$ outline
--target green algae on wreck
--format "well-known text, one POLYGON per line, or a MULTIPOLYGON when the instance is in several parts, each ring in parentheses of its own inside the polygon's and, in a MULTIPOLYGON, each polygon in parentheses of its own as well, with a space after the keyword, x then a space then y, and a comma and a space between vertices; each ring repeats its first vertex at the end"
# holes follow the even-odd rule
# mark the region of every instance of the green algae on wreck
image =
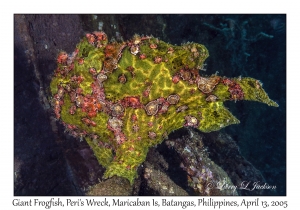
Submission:
POLYGON ((106 168, 104 177, 108 178, 115 175, 127 178, 132 185, 137 175, 137 169, 145 159, 149 148, 162 142, 170 132, 185 126, 195 127, 204 132, 211 132, 239 122, 224 106, 223 102, 229 100, 233 101, 246 100, 258 101, 277 108, 278 104, 270 99, 258 80, 251 78, 228 78, 215 75, 206 77, 199 74, 199 70, 203 68, 204 62, 209 55, 205 46, 197 43, 189 43, 178 46, 171 45, 153 37, 134 35, 132 39, 126 42, 109 42, 105 32, 94 32, 86 35, 80 42, 73 53, 60 52, 57 58, 57 67, 50 85, 53 107, 56 118, 61 120, 69 133, 74 136, 86 140, 92 149, 100 164, 106 168))

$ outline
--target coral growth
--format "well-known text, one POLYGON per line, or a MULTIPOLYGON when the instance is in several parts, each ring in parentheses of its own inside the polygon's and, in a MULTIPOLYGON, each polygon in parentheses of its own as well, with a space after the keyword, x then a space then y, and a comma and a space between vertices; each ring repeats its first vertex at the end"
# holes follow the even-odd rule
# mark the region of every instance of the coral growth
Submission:
POLYGON ((205 136, 198 133, 194 131, 190 127, 185 130, 190 134, 184 136, 180 139, 169 139, 165 141, 165 143, 169 149, 171 148, 176 151, 177 154, 180 154, 180 160, 181 158, 180 167, 187 173, 187 178, 188 186, 195 190, 191 194, 195 195, 208 196, 216 195, 220 196, 229 195, 239 195, 236 189, 232 188, 234 185, 230 177, 222 168, 209 158, 208 152, 209 153, 208 149, 204 143, 205 136))
POLYGON ((137 175, 136 170, 145 159, 149 148, 162 142, 170 132, 184 126, 197 128, 204 132, 216 131, 226 126, 240 122, 224 107, 223 102, 229 100, 235 101, 242 100, 250 100, 262 102, 272 106, 278 106, 274 101, 270 100, 258 80, 251 78, 227 78, 216 75, 208 77, 199 74, 199 70, 203 68, 205 60, 208 56, 208 51, 203 45, 195 43, 188 43, 181 46, 174 46, 153 37, 135 35, 132 39, 126 42, 109 42, 105 32, 95 32, 86 35, 80 42, 73 53, 68 55, 64 52, 59 53, 57 60, 57 68, 50 85, 52 96, 52 102, 56 118, 62 120, 68 132, 72 135, 86 140, 94 152, 100 164, 106 168, 105 177, 120 176, 126 178, 132 183, 137 175))

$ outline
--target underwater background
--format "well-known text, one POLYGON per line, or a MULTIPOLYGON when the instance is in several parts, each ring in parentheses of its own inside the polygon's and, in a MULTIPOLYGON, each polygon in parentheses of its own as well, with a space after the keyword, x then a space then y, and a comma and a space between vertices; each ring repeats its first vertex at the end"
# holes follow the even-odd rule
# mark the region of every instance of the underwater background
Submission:
MULTIPOLYGON (((231 162, 224 163, 220 161, 230 154, 230 149, 225 148, 209 146, 216 133, 209 134, 203 137, 203 142, 208 145, 210 158, 224 169, 234 167, 243 176, 251 176, 248 163, 259 171, 265 182, 272 186, 276 186, 276 190, 266 190, 262 192, 251 194, 241 191, 240 195, 286 195, 286 14, 280 14, 166 14, 151 14, 137 15, 123 14, 115 15, 111 14, 93 15, 52 15, 16 14, 14 18, 15 35, 14 40, 14 172, 15 179, 14 186, 14 195, 85 195, 88 187, 98 183, 102 178, 104 169, 100 166, 86 143, 75 139, 64 133, 63 127, 59 122, 53 121, 53 113, 47 101, 49 96, 47 89, 56 65, 55 59, 60 50, 64 50, 69 53, 73 51, 76 45, 87 32, 102 30, 111 38, 128 40, 135 34, 153 35, 166 42, 179 45, 188 42, 196 42, 206 46, 210 55, 206 61, 206 70, 199 73, 208 76, 217 72, 219 76, 234 77, 253 77, 263 82, 263 87, 272 99, 279 104, 278 108, 269 107, 261 103, 249 101, 231 101, 225 102, 225 106, 240 120, 240 124, 228 126, 218 132, 230 136, 238 148, 240 155, 247 161, 233 166, 231 162)), ((141 172, 141 179, 129 195, 162 195, 159 190, 149 184, 145 179, 145 172, 141 172)), ((172 165, 175 170, 165 170, 166 179, 170 178, 190 195, 194 195, 191 189, 187 187, 186 174, 172 165)), ((155 156, 164 158, 167 163, 171 165, 169 158, 175 155, 165 144, 157 146, 156 151, 150 151, 148 156, 155 156)), ((171 134, 168 138, 181 139, 185 143, 186 130, 180 130, 171 134)), ((149 157, 147 164, 151 162, 149 157)))

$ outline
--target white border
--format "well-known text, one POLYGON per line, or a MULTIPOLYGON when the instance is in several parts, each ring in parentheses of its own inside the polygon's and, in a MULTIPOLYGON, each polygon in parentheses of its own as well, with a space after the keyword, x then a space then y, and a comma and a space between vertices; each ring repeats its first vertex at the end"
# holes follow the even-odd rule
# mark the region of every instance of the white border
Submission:
MULTIPOLYGON (((93 0, 77 2, 79 1, 37 1, 28 0, 24 1, 10 1, 2 4, 1 13, 1 55, 1 80, 0 84, 1 98, 1 106, 0 110, 1 122, 1 170, 1 201, 0 205, 4 207, 11 207, 13 198, 13 179, 12 175, 13 167, 13 65, 13 14, 18 13, 128 13, 213 13, 287 13, 287 176, 287 197, 264 197, 260 198, 270 201, 274 200, 288 200, 290 206, 297 206, 298 184, 299 183, 297 179, 299 170, 299 155, 297 132, 299 128, 299 94, 297 85, 299 84, 299 36, 299 12, 296 10, 297 6, 291 1, 260 1, 256 0, 246 1, 234 0, 236 1, 178 1, 178 3, 166 1, 149 0, 129 1, 91 1, 93 0)), ((193 200, 198 198, 182 197, 176 197, 175 200, 193 200)), ((226 197, 227 200, 241 200, 244 198, 230 197, 226 197)), ((256 199, 253 197, 247 197, 246 199, 251 200, 256 199)), ((162 199, 162 197, 157 197, 154 199, 162 199)), ((175 207, 169 207, 165 209, 172 209, 175 207)), ((147 197, 147 199, 151 199, 155 197, 147 197)), ((216 198, 221 200, 224 198, 218 197, 216 198)), ((45 200, 50 197, 44 197, 45 200)))

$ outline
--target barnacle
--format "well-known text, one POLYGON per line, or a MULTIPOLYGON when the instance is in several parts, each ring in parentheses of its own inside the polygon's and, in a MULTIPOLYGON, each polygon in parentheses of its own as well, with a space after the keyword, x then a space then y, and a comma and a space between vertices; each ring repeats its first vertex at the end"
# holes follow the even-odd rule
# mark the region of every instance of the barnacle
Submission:
POLYGON ((172 104, 173 105, 177 104, 179 101, 180 97, 176 94, 171 94, 173 95, 169 95, 167 98, 168 103, 172 104))
POLYGON ((153 115, 157 114, 158 110, 158 102, 156 101, 152 101, 148 103, 145 107, 145 109, 148 115, 153 115))

